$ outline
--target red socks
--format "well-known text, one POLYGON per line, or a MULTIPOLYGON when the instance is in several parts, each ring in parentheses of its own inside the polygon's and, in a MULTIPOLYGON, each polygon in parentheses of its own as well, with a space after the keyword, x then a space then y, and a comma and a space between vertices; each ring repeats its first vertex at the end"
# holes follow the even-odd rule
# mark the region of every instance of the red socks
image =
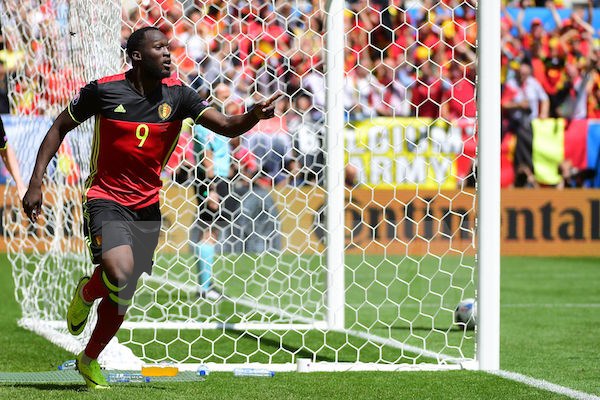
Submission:
POLYGON ((120 312, 119 307, 106 296, 100 303, 97 310, 98 316, 98 320, 90 339, 85 349, 85 355, 93 359, 97 359, 99 355, 106 346, 115 335, 119 329, 124 319, 124 312, 120 312))
POLYGON ((95 299, 106 297, 109 293, 109 291, 102 279, 102 270, 100 266, 97 266, 94 271, 90 280, 83 286, 81 295, 83 300, 88 303, 92 303, 95 299))
POLYGON ((102 298, 97 310, 98 318, 96 325, 89 341, 85 349, 85 355, 93 359, 97 359, 99 355, 118 331, 124 319, 125 312, 130 300, 121 300, 118 292, 124 288, 120 288, 111 283, 103 272, 100 266, 97 266, 94 271, 90 280, 83 286, 81 296, 85 302, 90 303, 97 299, 102 298))

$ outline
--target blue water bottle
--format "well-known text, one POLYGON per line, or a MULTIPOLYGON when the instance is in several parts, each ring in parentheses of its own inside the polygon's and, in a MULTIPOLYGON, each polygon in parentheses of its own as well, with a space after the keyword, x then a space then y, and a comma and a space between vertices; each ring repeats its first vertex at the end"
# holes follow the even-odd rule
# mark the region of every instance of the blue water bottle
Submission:
POLYGON ((67 360, 60 365, 58 366, 58 370, 72 370, 76 368, 76 360, 67 360))
POLYGON ((123 373, 112 373, 108 374, 107 381, 110 383, 145 383, 150 382, 150 377, 143 376, 141 373, 131 373, 125 372, 123 373))
POLYGON ((274 377, 275 372, 270 370, 265 369, 247 368, 237 368, 233 370, 234 376, 239 377, 274 377))

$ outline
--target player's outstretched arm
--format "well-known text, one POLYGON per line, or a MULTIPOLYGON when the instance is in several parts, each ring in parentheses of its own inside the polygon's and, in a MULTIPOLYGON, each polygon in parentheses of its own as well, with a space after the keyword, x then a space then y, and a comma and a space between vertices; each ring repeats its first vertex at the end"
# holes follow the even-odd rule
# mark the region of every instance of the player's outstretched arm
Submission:
POLYGON ((278 93, 264 101, 256 103, 247 113, 233 116, 227 116, 212 108, 208 109, 202 114, 197 122, 214 132, 229 137, 236 137, 246 132, 256 125, 262 119, 268 119, 273 117, 275 112, 275 102, 284 94, 278 93))
POLYGON ((23 181, 21 176, 17 159, 14 151, 12 147, 7 142, 7 135, 1 118, 0 121, 0 155, 8 171, 13 178, 17 187, 19 198, 22 199, 26 191, 26 187, 23 181))
POLYGON ((8 171, 13 178, 17 187, 19 197, 21 200, 24 196, 26 191, 26 187, 22 179, 16 155, 12 147, 7 143, 5 148, 0 150, 0 155, 8 171))
POLYGON ((68 132, 76 127, 79 124, 73 120, 66 108, 56 119, 44 138, 39 149, 28 189, 23 199, 23 207, 26 214, 32 222, 36 221, 41 209, 42 199, 41 187, 43 179, 47 166, 58 150, 64 138, 68 132))

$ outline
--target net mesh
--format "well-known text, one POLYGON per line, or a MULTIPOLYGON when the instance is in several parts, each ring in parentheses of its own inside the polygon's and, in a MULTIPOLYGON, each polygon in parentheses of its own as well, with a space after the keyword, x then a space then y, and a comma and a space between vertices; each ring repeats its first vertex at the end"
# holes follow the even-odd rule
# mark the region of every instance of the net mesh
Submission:
MULTIPOLYGON (((177 147, 164 172, 162 198, 163 227, 152 276, 143 276, 118 338, 128 354, 149 362, 292 363, 303 357, 314 361, 393 364, 447 363, 474 358, 474 334, 453 322, 454 309, 461 299, 475 297, 475 135, 475 1, 448 0, 417 2, 348 1, 344 10, 345 36, 344 71, 326 71, 326 11, 322 2, 133 1, 92 3, 82 0, 74 2, 4 2, 2 25, 6 45, 24 61, 13 73, 10 85, 11 107, 17 117, 14 131, 36 134, 10 134, 27 179, 30 174, 43 133, 84 82, 126 69, 122 45, 133 29, 152 24, 167 34, 178 76, 224 113, 236 114, 279 90, 285 94, 272 121, 263 121, 239 141, 225 141, 200 127, 185 123, 177 147), (344 329, 328 328, 328 268, 326 249, 329 241, 326 217, 332 206, 345 208, 345 236, 344 329), (343 100, 345 112, 345 204, 329 204, 327 189, 328 94, 343 100), (344 73, 345 85, 341 93, 328 93, 328 73, 344 73), (209 196, 199 196, 205 182, 211 182, 209 196)), ((52 329, 73 352, 83 347, 93 321, 77 343, 65 337, 64 315, 79 276, 92 270, 81 229, 81 183, 88 173, 92 127, 89 121, 68 135, 45 180, 43 217, 35 227, 25 221, 12 191, 7 191, 5 223, 17 291, 26 325, 37 331, 52 329)))

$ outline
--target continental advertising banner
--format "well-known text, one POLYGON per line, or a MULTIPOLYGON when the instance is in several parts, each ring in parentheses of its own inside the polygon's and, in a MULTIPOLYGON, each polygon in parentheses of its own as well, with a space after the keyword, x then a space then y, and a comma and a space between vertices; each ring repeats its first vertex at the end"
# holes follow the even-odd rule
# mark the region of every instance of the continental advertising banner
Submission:
POLYGON ((600 189, 579 189, 559 190, 548 188, 535 190, 529 189, 506 189, 502 191, 502 254, 507 255, 555 256, 600 256, 600 189))
POLYGON ((441 255, 475 255, 475 241, 476 200, 474 193, 453 191, 435 191, 419 190, 417 197, 415 191, 373 190, 356 189, 348 196, 346 210, 346 248, 348 252, 373 254, 412 255, 434 254, 441 255))
MULTIPOLYGON (((345 220, 346 230, 346 253, 355 253, 398 255, 474 255, 476 251, 476 198, 474 193, 451 190, 373 190, 362 188, 346 192, 345 220)), ((600 256, 600 189, 579 189, 561 190, 549 189, 503 189, 501 209, 501 250, 503 255, 554 256, 600 256)), ((75 190, 45 190, 44 204, 64 204, 61 209, 52 214, 46 206, 38 224, 33 225, 26 221, 14 188, 0 185, 0 206, 2 235, 0 239, 0 252, 5 252, 10 245, 13 251, 45 251, 58 245, 63 251, 88 254, 84 242, 75 238, 81 219, 81 193, 75 190), (18 250, 9 237, 21 238, 18 250)), ((297 253, 320 253, 325 250, 327 201, 326 193, 319 187, 296 188, 286 186, 273 189, 271 194, 279 209, 278 228, 282 237, 282 251, 297 253)), ((163 232, 159 249, 168 253, 186 251, 189 238, 189 228, 196 217, 197 207, 191 190, 170 185, 162 192, 163 232)))
MULTIPOLYGON (((345 223, 346 227, 346 253, 357 253, 397 255, 421 255, 425 254, 448 255, 474 255, 477 247, 475 228, 477 204, 474 193, 451 190, 388 190, 355 189, 346 193, 345 223)), ((550 188, 546 189, 502 189, 501 219, 501 255, 556 256, 600 256, 600 190, 582 189, 558 190, 550 188)), ((324 192, 313 189, 288 188, 277 192, 277 196, 283 200, 280 229, 287 239, 286 247, 295 252, 308 251, 323 251, 326 240, 325 213, 326 196, 324 192)))
POLYGON ((460 124, 452 126, 442 121, 434 121, 428 118, 376 118, 358 122, 353 122, 346 132, 346 161, 359 169, 360 183, 377 189, 394 188, 455 189, 459 179, 463 177, 470 161, 471 157, 463 152, 466 143, 473 138, 473 121, 464 121, 460 124), (468 164, 462 168, 461 161, 468 164))

